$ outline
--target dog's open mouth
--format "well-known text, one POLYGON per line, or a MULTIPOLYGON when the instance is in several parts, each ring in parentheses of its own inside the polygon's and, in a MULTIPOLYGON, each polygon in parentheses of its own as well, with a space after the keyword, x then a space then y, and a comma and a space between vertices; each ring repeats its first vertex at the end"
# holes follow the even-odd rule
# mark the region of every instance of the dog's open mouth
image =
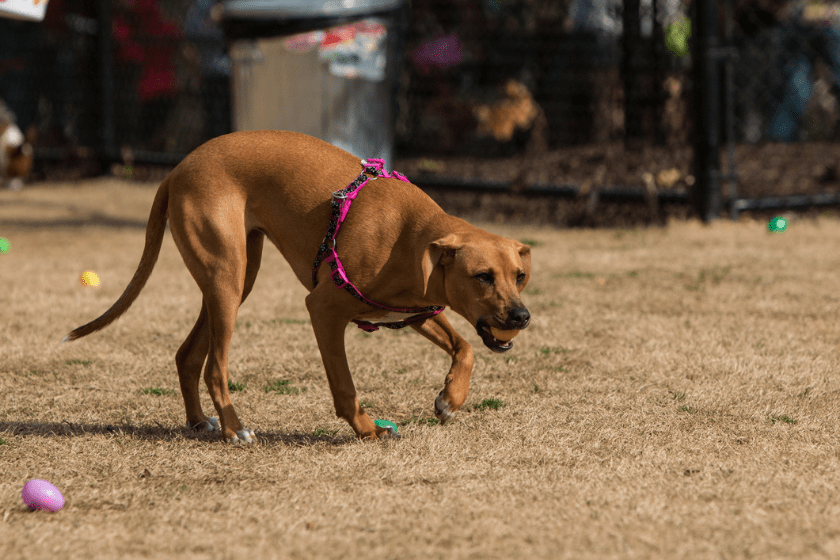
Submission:
POLYGON ((480 321, 476 328, 478 333, 485 345, 493 351, 498 353, 502 353, 510 350, 513 346, 513 342, 500 340, 493 336, 489 325, 488 325, 482 321, 480 321))

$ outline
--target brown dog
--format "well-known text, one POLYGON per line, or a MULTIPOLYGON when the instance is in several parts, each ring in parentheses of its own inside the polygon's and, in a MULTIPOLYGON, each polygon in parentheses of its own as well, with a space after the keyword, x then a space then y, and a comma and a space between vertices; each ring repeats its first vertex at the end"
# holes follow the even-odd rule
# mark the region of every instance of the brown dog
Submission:
MULTIPOLYGON (((305 301, 325 367, 337 415, 347 421, 359 437, 390 437, 393 431, 376 426, 359 404, 345 355, 344 334, 350 320, 365 324, 392 319, 392 313, 372 306, 335 285, 328 266, 321 266, 313 283, 313 262, 328 243, 324 243, 335 192, 349 185, 364 169, 358 158, 318 139, 292 132, 258 131, 233 133, 207 142, 184 159, 161 184, 151 209, 143 254, 136 273, 120 298, 101 317, 72 331, 64 340, 74 340, 103 328, 122 315, 137 297, 151 273, 161 248, 167 218, 174 241, 203 295, 202 309, 195 325, 175 356, 189 427, 221 431, 227 441, 251 443, 254 432, 243 428, 231 403, 228 388, 228 349, 239 307, 251 291, 258 271, 265 236, 279 249, 309 293, 305 301), (204 378, 220 421, 203 415, 199 402, 199 378, 206 359, 204 378)), ((349 210, 336 245, 348 277, 365 297, 384 306, 422 308, 448 306, 468 320, 491 351, 504 352, 513 344, 499 331, 525 329, 531 317, 518 296, 530 278, 530 251, 527 245, 486 232, 447 214, 417 187, 394 177, 370 180, 349 210)), ((435 401, 435 413, 442 423, 461 407, 467 396, 474 359, 470 345, 454 330, 442 312, 409 324, 453 357, 444 388, 435 401)))

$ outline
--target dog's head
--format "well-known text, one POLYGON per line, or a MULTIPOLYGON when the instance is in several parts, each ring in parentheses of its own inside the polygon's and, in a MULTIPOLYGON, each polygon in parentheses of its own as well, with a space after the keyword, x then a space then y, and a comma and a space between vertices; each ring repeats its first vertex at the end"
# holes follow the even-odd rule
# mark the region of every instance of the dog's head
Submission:
POLYGON ((421 265, 425 292, 429 292, 430 282, 434 282, 436 289, 443 290, 448 305, 472 324, 486 346, 495 352, 505 352, 513 346, 510 340, 500 340, 493 336, 490 329, 507 330, 521 330, 529 325, 530 314, 521 301, 520 295, 530 279, 530 247, 517 241, 482 232, 452 233, 429 244, 424 252, 421 265))

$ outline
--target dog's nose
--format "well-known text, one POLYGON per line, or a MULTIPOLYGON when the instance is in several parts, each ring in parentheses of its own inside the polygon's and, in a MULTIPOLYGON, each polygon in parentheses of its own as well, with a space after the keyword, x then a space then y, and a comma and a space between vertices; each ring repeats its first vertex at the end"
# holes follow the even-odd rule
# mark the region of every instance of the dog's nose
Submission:
POLYGON ((524 329, 528 324, 530 320, 530 313, 526 308, 522 307, 518 308, 515 308, 509 311, 506 326, 512 329, 524 329))

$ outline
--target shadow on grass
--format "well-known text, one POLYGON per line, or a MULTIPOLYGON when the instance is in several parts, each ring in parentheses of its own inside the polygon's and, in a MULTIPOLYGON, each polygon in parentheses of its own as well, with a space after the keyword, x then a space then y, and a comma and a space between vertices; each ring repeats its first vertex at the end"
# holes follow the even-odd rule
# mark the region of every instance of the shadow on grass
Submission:
MULTIPOLYGON (((65 422, 0 422, 0 434, 7 433, 15 436, 52 438, 71 437, 82 437, 92 435, 107 435, 115 438, 126 437, 133 439, 152 441, 194 440, 215 443, 221 442, 221 435, 217 432, 203 432, 184 427, 168 428, 159 424, 139 426, 126 424, 84 424, 65 422)), ((349 435, 332 436, 327 434, 319 435, 302 433, 256 432, 258 443, 303 447, 318 444, 341 446, 357 441, 355 436, 349 435)))
POLYGON ((131 219, 113 216, 94 211, 89 208, 82 208, 75 205, 57 202, 45 201, 28 201, 17 200, 13 201, 0 201, 0 206, 26 206, 38 208, 63 208, 75 217, 42 219, 26 218, 6 219, 0 218, 0 225, 7 227, 15 227, 33 229, 67 227, 81 227, 93 225, 110 227, 146 229, 146 220, 131 219))
POLYGON ((137 220, 113 217, 101 214, 95 213, 88 216, 80 218, 62 218, 41 220, 35 219, 16 219, 12 220, 4 219, 0 219, 0 225, 7 227, 16 227, 24 229, 39 229, 77 227, 85 227, 94 225, 121 228, 128 228, 145 229, 147 224, 145 220, 137 220))

